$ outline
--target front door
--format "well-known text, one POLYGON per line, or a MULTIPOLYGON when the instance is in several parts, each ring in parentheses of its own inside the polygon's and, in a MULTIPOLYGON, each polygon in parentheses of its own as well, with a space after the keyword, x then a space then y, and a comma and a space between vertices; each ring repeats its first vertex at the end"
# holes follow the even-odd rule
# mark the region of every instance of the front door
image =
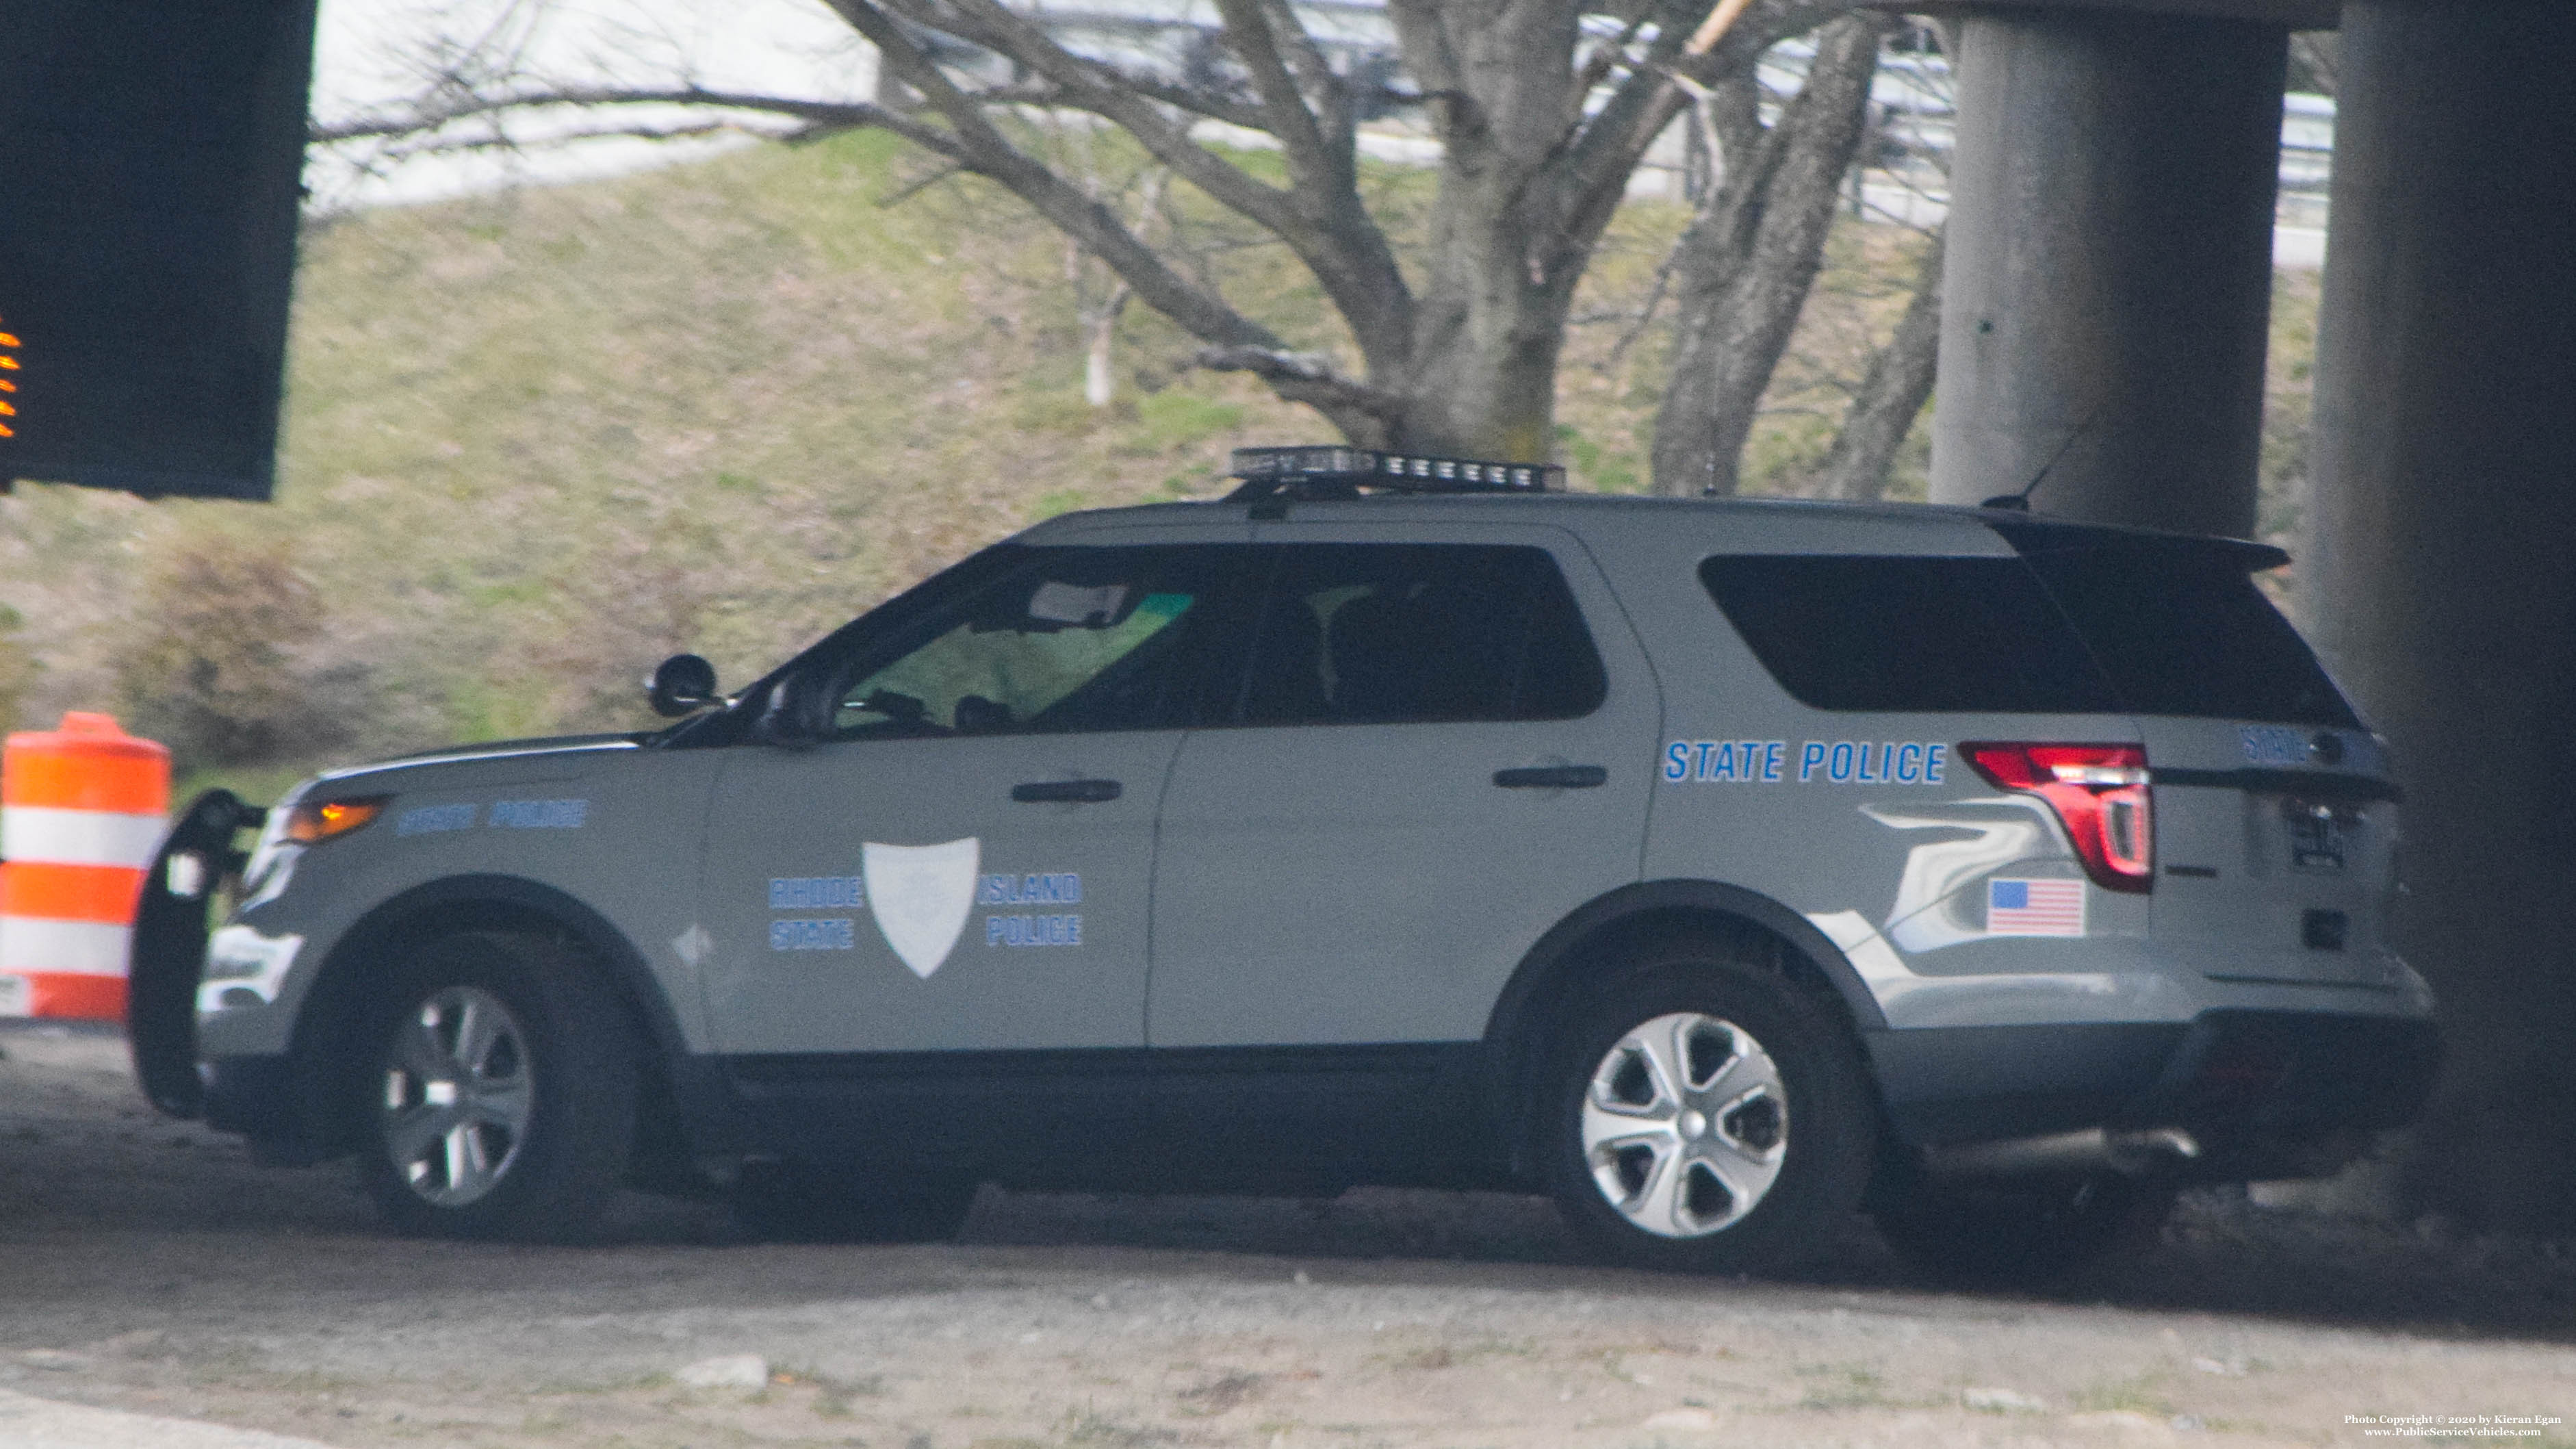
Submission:
POLYGON ((739 1088, 781 1149, 805 1156, 906 1155, 925 1145, 956 1158, 1047 1147, 1081 1116, 1086 1092, 1133 1099, 1144 1026, 1154 810, 1214 650, 1243 635, 1223 566, 1189 547, 1062 547, 1024 550, 1024 560, 898 623, 803 666, 832 710, 818 740, 732 746, 717 785, 702 874, 703 972, 711 1021, 739 1088))

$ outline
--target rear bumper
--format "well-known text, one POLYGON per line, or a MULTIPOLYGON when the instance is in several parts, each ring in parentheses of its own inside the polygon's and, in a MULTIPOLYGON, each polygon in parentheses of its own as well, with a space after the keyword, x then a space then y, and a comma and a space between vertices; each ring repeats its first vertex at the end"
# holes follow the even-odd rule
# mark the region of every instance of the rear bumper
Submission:
POLYGON ((2437 1029, 2424 1018, 2220 1008, 2186 1023, 2088 1024, 1903 1029, 1869 1033, 1865 1037, 1890 1122, 1903 1142, 1919 1149, 2102 1128, 2181 1127, 2205 1148, 2190 1175, 2218 1181, 2329 1172, 2370 1132, 2404 1124, 2424 1104, 2442 1056, 2437 1029))

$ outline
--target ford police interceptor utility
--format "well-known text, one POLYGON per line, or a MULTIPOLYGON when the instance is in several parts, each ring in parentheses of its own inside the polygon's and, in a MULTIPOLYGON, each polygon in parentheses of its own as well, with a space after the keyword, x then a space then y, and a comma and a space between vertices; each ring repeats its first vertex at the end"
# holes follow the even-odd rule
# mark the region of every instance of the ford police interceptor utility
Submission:
POLYGON ((898 1238, 951 1230, 977 1185, 1322 1194, 1360 1183, 1539 1189, 1603 1252, 1645 1264, 1737 1270, 1793 1260, 1863 1208, 1904 1252, 1951 1269, 2061 1269, 2157 1219, 2176 1184, 2326 1173, 2418 1107, 2437 1055, 2427 987, 2382 940, 2400 798, 2375 740, 2252 577, 2286 559, 2260 544, 2056 523, 2011 510, 1564 495, 1554 469, 1315 448, 1245 450, 1228 500, 1067 514, 965 559, 727 697, 690 655, 656 673, 661 732, 472 747, 321 775, 268 811, 245 863, 228 842, 260 813, 209 796, 174 831, 136 933, 134 1040, 148 1090, 289 1162, 354 1154, 376 1202, 405 1231, 577 1238, 621 1185, 724 1190, 771 1228, 898 1238), (207 900, 231 863, 238 905, 207 939, 207 900))

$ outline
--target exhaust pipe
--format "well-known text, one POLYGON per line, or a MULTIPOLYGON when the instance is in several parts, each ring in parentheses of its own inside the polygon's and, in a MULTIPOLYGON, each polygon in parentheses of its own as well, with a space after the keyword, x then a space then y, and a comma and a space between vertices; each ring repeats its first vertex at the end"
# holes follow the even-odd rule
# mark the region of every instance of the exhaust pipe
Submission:
POLYGON ((2097 1128, 2036 1137, 1985 1142, 1928 1149, 1923 1166, 1929 1175, 1943 1179, 2003 1179, 2083 1174, 2108 1170, 2135 1177, 2145 1176, 2170 1163, 2198 1158, 2202 1151, 2194 1136, 2177 1127, 2116 1131, 2097 1128))

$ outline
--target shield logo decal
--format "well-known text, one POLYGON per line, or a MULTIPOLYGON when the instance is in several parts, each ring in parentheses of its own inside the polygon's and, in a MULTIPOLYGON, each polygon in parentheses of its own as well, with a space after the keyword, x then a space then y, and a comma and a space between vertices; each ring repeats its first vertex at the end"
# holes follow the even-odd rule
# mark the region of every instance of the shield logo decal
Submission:
POLYGON ((920 978, 926 979, 942 965, 956 943, 972 909, 980 862, 980 839, 972 837, 935 845, 903 846, 867 842, 863 844, 864 885, 870 910, 891 950, 920 978))

